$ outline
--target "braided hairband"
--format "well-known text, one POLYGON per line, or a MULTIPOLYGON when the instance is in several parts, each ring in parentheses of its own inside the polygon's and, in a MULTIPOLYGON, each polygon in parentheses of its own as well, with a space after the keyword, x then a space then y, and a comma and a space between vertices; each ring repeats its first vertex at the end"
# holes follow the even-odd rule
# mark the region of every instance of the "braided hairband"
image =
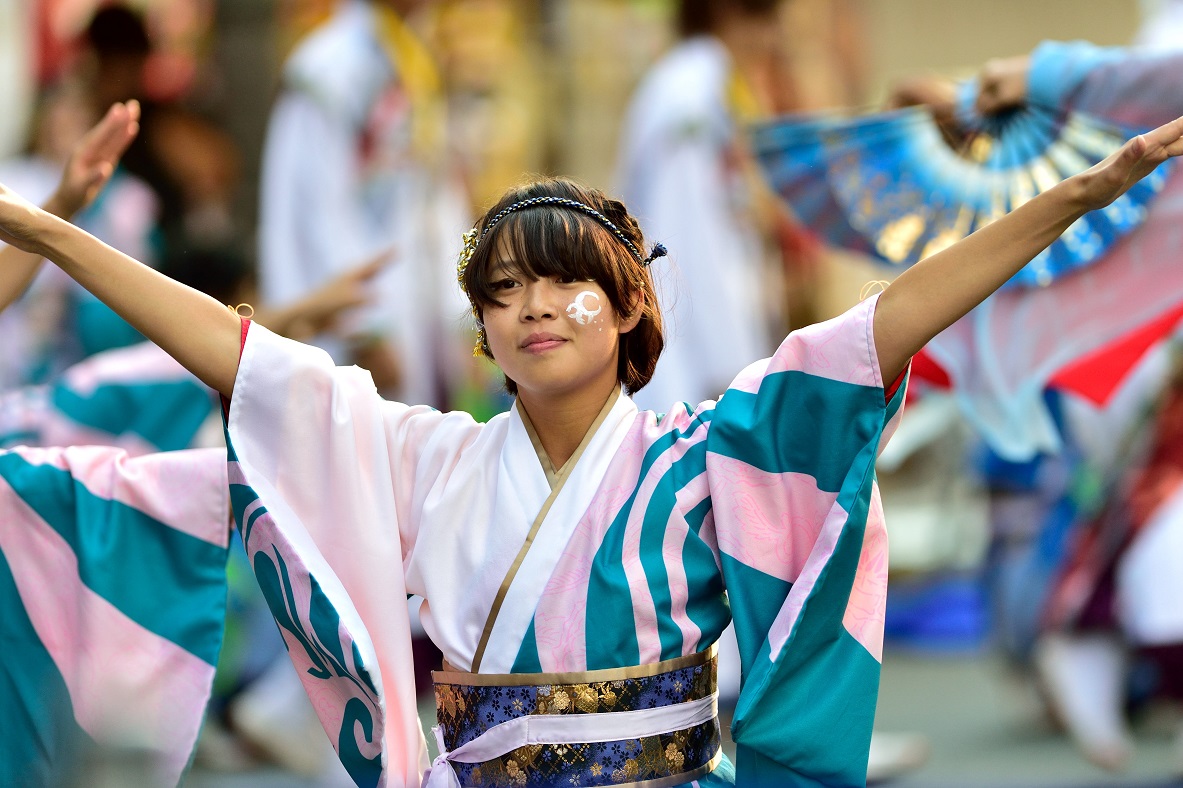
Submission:
POLYGON ((655 244, 647 257, 630 241, 616 225, 603 214, 586 204, 566 198, 550 196, 540 196, 513 203, 494 215, 480 232, 475 227, 463 235, 464 245, 459 258, 457 269, 458 280, 463 284, 464 274, 470 261, 478 246, 495 226, 504 218, 510 214, 525 209, 543 205, 553 205, 578 211, 594 219, 619 239, 642 266, 647 266, 654 260, 668 254, 667 249, 660 243, 655 244))

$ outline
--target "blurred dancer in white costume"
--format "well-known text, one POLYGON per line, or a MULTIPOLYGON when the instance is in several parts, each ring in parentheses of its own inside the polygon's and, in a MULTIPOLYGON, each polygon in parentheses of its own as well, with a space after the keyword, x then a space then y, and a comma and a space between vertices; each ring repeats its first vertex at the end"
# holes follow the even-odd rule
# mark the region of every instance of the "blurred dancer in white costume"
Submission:
POLYGON ((680 6, 682 41, 651 69, 634 95, 622 132, 616 188, 635 212, 646 234, 662 239, 674 251, 669 269, 656 275, 667 320, 667 345, 652 381, 635 399, 641 407, 662 409, 681 397, 693 403, 717 396, 743 365, 743 360, 768 354, 779 327, 780 283, 773 266, 767 265, 754 182, 740 142, 741 121, 766 110, 767 96, 773 89, 770 64, 775 62, 781 43, 780 0, 745 0, 731 4, 709 0, 685 0, 680 6))
POLYGON ((439 76, 429 54, 403 21, 404 15, 425 4, 420 0, 344 0, 331 18, 299 44, 284 66, 281 93, 272 113, 264 155, 261 190, 260 247, 261 296, 265 302, 290 302, 301 297, 336 274, 387 249, 397 249, 398 263, 382 275, 376 307, 350 327, 351 340, 323 337, 317 341, 339 361, 356 361, 372 371, 380 388, 409 401, 443 404, 448 376, 464 358, 468 340, 460 337, 467 306, 454 282, 451 263, 459 249, 458 235, 471 224, 467 200, 446 156, 439 76))

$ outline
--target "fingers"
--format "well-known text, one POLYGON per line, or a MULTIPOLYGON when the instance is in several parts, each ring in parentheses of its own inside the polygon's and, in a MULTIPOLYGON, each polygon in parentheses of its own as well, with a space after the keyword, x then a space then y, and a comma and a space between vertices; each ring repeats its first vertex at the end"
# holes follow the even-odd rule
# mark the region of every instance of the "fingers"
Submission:
POLYGON ((139 107, 137 102, 128 102, 127 104, 119 103, 112 105, 102 119, 90 129, 75 149, 90 161, 102 161, 115 162, 121 156, 138 132, 139 107))
POLYGON ((1127 163, 1135 163, 1142 158, 1147 156, 1155 146, 1146 134, 1141 134, 1132 137, 1110 157, 1121 160, 1127 163))
MULTIPOLYGON (((134 112, 126 105, 122 105, 122 111, 115 114, 110 127, 102 137, 96 152, 100 158, 113 163, 121 157, 138 133, 139 129, 138 119, 139 118, 138 103, 134 112)), ((121 105, 117 105, 112 108, 113 112, 121 105)))
POLYGON ((1159 145, 1168 150, 1169 155, 1180 155, 1176 152, 1171 152, 1172 147, 1177 148, 1183 136, 1183 118, 1176 119, 1144 135, 1153 144, 1159 145))
POLYGON ((999 93, 999 91, 995 85, 984 85, 979 91, 975 99, 974 108, 977 113, 982 116, 990 116, 998 113, 1009 107, 999 93))
POLYGON ((85 201, 88 203, 95 199, 114 173, 114 165, 108 162, 104 162, 95 168, 90 175, 90 179, 84 190, 85 194, 85 201))
POLYGON ((356 269, 356 273, 364 280, 370 279, 387 266, 396 258, 396 250, 392 247, 384 250, 356 269))

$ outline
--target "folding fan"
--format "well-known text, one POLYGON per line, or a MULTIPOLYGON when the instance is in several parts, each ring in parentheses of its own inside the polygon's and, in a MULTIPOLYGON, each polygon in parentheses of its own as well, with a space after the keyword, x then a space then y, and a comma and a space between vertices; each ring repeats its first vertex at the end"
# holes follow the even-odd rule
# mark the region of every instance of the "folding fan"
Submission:
MULTIPOLYGON (((863 252, 895 266, 908 266, 946 247, 1067 178, 1099 162, 1141 130, 1116 127, 1079 113, 1064 114, 1031 105, 989 118, 963 113, 966 141, 957 151, 948 144, 926 108, 914 108, 853 117, 831 114, 784 117, 753 127, 752 147, 770 183, 806 225, 834 246, 863 252)), ((1063 274, 1089 264, 1144 220, 1147 204, 1160 191, 1168 173, 1169 161, 1108 207, 1085 215, 1007 284, 1046 285, 1063 274)))

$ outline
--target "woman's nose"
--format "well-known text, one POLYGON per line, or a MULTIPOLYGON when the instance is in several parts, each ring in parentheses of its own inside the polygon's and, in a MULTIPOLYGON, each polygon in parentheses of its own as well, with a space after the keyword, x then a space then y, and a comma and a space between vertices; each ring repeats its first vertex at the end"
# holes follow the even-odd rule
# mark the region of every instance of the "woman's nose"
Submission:
POLYGON ((526 284, 522 316, 524 320, 533 320, 552 319, 557 317, 561 310, 561 306, 558 302, 559 295, 555 286, 549 279, 544 278, 526 284))

